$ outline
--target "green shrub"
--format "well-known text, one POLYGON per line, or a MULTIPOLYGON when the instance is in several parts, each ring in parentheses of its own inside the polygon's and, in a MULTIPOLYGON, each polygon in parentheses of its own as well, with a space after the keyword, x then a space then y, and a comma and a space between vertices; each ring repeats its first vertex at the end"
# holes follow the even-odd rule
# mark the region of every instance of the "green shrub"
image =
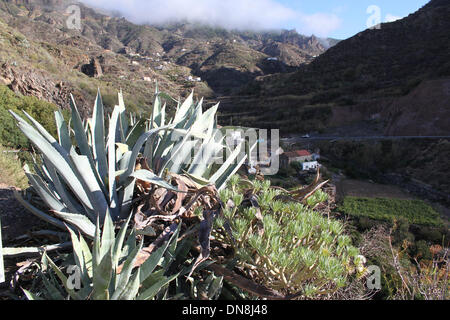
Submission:
MULTIPOLYGON (((252 187, 253 201, 257 201, 258 205, 250 204, 252 201, 242 195, 249 195, 248 182, 244 182, 235 177, 230 179, 229 188, 224 190, 220 194, 223 202, 228 204, 230 199, 235 205, 224 210, 224 217, 217 220, 215 238, 233 248, 238 266, 246 275, 254 280, 274 289, 289 293, 302 292, 302 298, 315 298, 328 295, 346 286, 353 271, 364 272, 363 260, 359 255, 358 249, 352 246, 351 238, 344 233, 344 226, 340 221, 324 218, 321 213, 297 202, 284 200, 277 197, 281 194, 281 190, 271 188, 269 181, 251 181, 252 187), (231 231, 231 235, 225 231, 225 222, 229 224, 231 231)), ((316 198, 310 200, 313 207, 318 200, 327 200, 320 191, 316 198)))
POLYGON ((0 86, 0 145, 11 148, 28 148, 30 145, 26 137, 21 133, 8 110, 11 110, 18 113, 22 110, 28 113, 49 131, 54 136, 56 136, 56 127, 54 121, 54 113, 58 108, 52 104, 47 102, 41 101, 34 97, 23 96, 15 93, 5 86, 0 86))

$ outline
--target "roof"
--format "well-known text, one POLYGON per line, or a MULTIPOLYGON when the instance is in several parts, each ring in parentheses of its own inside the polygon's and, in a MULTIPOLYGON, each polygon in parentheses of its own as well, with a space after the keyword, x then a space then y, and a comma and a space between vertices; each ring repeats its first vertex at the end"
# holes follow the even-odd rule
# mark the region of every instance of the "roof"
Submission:
POLYGON ((312 155, 309 151, 305 150, 296 150, 291 152, 287 152, 283 153, 288 157, 290 158, 297 157, 305 157, 312 156, 312 155))

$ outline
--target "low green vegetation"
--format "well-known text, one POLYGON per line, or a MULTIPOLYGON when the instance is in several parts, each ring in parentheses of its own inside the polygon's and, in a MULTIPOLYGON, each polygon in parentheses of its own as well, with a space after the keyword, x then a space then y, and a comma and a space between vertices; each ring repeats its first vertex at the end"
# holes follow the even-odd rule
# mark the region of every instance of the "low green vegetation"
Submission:
POLYGON ((305 200, 305 204, 286 199, 286 195, 280 189, 272 188, 269 181, 243 181, 237 175, 229 180, 229 188, 222 191, 220 195, 223 202, 229 205, 224 211, 224 218, 217 218, 215 238, 232 247, 235 251, 237 264, 243 272, 265 286, 291 294, 301 292, 301 298, 311 298, 328 297, 347 285, 356 271, 359 276, 364 273, 364 265, 358 249, 352 246, 350 237, 345 234, 345 228, 342 222, 324 217, 320 212, 313 209, 318 204, 327 200, 327 195, 320 190, 305 200), (227 223, 231 229, 231 233, 226 233, 227 223))
MULTIPOLYGON (((57 131, 54 120, 54 112, 59 109, 54 105, 50 103, 42 101, 32 96, 24 96, 15 93, 6 86, 0 86, 0 145, 11 148, 28 148, 30 145, 26 137, 22 134, 12 118, 8 110, 11 110, 17 113, 22 110, 26 112, 35 119, 53 135, 55 136, 57 131)), ((64 110, 63 114, 67 119, 67 114, 64 110)))
POLYGON ((399 218, 405 218, 408 222, 412 224, 434 226, 441 226, 442 222, 437 212, 423 201, 419 200, 388 199, 382 198, 370 198, 346 197, 339 209, 342 212, 351 216, 362 217, 367 217, 375 220, 379 220, 391 222, 399 218))

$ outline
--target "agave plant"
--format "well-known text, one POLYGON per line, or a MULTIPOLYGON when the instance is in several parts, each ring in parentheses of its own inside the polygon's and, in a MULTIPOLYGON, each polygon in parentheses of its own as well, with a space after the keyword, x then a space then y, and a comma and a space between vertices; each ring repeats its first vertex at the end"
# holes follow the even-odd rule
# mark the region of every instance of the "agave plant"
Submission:
POLYGON ((102 235, 100 237, 100 227, 97 222, 92 252, 85 239, 68 228, 72 240, 74 260, 76 264, 71 272, 76 270, 74 279, 68 278, 60 268, 44 252, 42 262, 43 269, 42 276, 44 288, 39 296, 24 289, 25 294, 29 300, 63 300, 67 299, 78 300, 152 300, 172 281, 178 277, 180 273, 174 273, 168 276, 169 267, 174 260, 173 254, 169 254, 177 244, 179 229, 173 234, 170 240, 153 252, 148 260, 137 268, 134 267, 139 252, 143 245, 142 241, 136 246, 136 235, 134 229, 125 241, 130 218, 124 223, 116 237, 112 219, 107 215, 105 219, 102 235), (52 270, 56 275, 59 281, 54 276, 48 269, 52 270), (77 280, 80 284, 77 289, 77 280))
POLYGON ((93 111, 93 117, 83 122, 71 95, 71 127, 67 124, 60 111, 55 112, 58 135, 58 141, 41 125, 25 112, 28 122, 10 110, 16 120, 21 131, 27 136, 40 152, 40 161, 35 161, 34 173, 25 167, 30 184, 45 204, 51 209, 51 213, 44 212, 16 192, 16 197, 29 211, 50 223, 65 230, 65 222, 92 238, 95 234, 95 223, 98 216, 102 224, 108 213, 116 221, 127 217, 131 214, 133 197, 137 179, 176 192, 182 192, 169 183, 168 174, 173 173, 184 174, 201 185, 213 184, 219 189, 224 187, 228 178, 234 174, 246 160, 246 153, 242 151, 245 145, 245 140, 237 146, 228 146, 215 121, 218 104, 203 113, 202 107, 203 99, 195 104, 192 93, 183 103, 178 103, 175 115, 170 121, 166 120, 166 105, 162 105, 161 94, 156 89, 156 97, 149 119, 143 118, 127 117, 122 94, 119 92, 119 104, 114 109, 105 128, 105 111, 99 91, 93 111), (136 167, 138 158, 144 159, 145 164, 142 169, 136 167), (217 161, 224 153, 229 157, 223 162, 217 161), (192 155, 192 150, 198 151, 192 155))

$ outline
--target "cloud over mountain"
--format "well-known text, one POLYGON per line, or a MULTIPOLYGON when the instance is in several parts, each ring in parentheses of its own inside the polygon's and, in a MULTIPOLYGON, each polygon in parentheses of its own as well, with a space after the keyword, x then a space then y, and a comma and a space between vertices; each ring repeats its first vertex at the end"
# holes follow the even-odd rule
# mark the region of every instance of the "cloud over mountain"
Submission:
POLYGON ((298 32, 306 34, 314 34, 320 36, 326 36, 339 27, 342 22, 336 14, 319 12, 309 15, 292 9, 273 0, 167 0, 163 1, 159 0, 82 0, 83 2, 92 6, 120 12, 126 18, 136 23, 160 24, 169 22, 186 21, 223 27, 228 29, 255 30, 282 29, 294 25, 298 32))

